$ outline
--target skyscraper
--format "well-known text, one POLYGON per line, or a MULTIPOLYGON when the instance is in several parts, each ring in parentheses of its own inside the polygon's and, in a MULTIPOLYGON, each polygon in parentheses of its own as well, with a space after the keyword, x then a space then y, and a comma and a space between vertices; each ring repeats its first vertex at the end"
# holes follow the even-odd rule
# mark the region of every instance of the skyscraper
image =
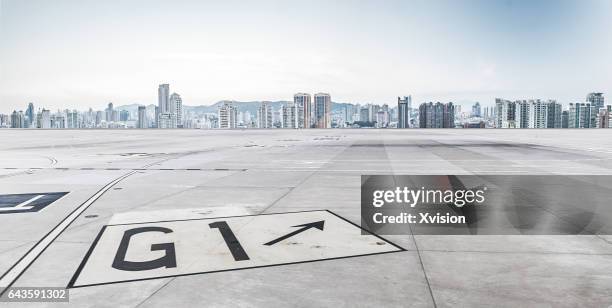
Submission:
POLYGON ((16 112, 18 111, 13 111, 13 112, 11 115, 11 128, 24 128, 25 126, 25 117, 22 111, 16 112))
POLYGON ((548 115, 548 103, 544 102, 539 99, 535 100, 530 100, 527 105, 528 111, 528 119, 527 128, 547 128, 548 124, 547 125, 548 115))
POLYGON ((398 97, 398 123, 397 127, 400 128, 410 128, 411 126, 411 122, 410 124, 411 119, 410 115, 411 109, 411 96, 405 96, 404 98, 398 97))
POLYGON ((597 115, 597 108, 592 106, 590 103, 569 103, 569 109, 568 128, 591 128, 596 127, 597 115))
POLYGON ((481 106, 479 102, 476 102, 472 107, 472 114, 470 114, 474 117, 481 117, 481 106))
POLYGON ((610 120, 610 110, 609 110, 605 108, 600 108, 597 117, 597 128, 609 128, 610 120))
POLYGON ((169 104, 169 84, 160 84, 158 88, 158 101, 159 113, 165 113, 170 111, 169 104))
POLYGON ((176 116, 173 117, 170 110, 169 101, 169 84, 160 84, 158 87, 158 107, 156 116, 157 128, 172 128, 176 127, 174 123, 172 123, 176 121, 176 116))
POLYGON ((73 111, 67 110, 66 111, 66 127, 69 128, 79 128, 78 117, 78 111, 76 110, 71 110, 73 111))
POLYGON ((548 103, 548 111, 547 128, 562 128, 562 117, 563 113, 561 104, 558 103, 554 100, 549 100, 548 103))
POLYGON ((296 112, 297 124, 299 128, 310 128, 312 125, 312 110, 311 95, 307 93, 298 93, 294 95, 294 103, 296 108, 296 112))
POLYGON ((113 122, 114 120, 113 116, 114 108, 113 104, 111 101, 108 105, 108 106, 105 113, 106 114, 105 118, 106 122, 113 122))
POLYGON ((353 123, 353 117, 354 111, 353 109, 354 105, 350 104, 346 104, 344 107, 344 117, 345 123, 349 123, 347 124, 353 123))
POLYGON ((258 123, 257 127, 260 128, 272 128, 273 126, 273 117, 272 106, 267 102, 262 102, 259 108, 258 107, 257 119, 258 123))
POLYGON ((119 113, 119 120, 123 122, 128 121, 130 117, 129 111, 125 110, 120 110, 119 113))
POLYGON ((452 102, 445 104, 438 102, 434 104, 431 102, 427 103, 422 103, 419 107, 419 128, 454 128, 455 126, 454 120, 455 114, 455 110, 454 106, 452 102))
POLYGON ((379 128, 384 128, 388 127, 389 121, 389 112, 385 110, 381 110, 377 112, 376 117, 376 127, 379 128))
POLYGON ((31 101, 28 105, 28 107, 26 110, 25 116, 27 117, 26 121, 27 127, 32 127, 34 122, 35 122, 35 117, 34 106, 32 102, 31 101))
POLYGON ((176 126, 174 127, 183 127, 183 109, 182 100, 179 94, 173 92, 169 99, 169 105, 170 109, 169 111, 170 113, 174 113, 176 118, 176 126))
POLYGON ((314 122, 316 128, 331 128, 331 96, 326 93, 318 93, 314 95, 314 122))
POLYGON ((146 107, 144 106, 138 106, 138 117, 137 128, 148 128, 147 118, 146 111, 146 107))
POLYGON ((515 116, 517 128, 528 128, 530 119, 529 115, 529 102, 526 100, 518 100, 516 101, 515 102, 515 110, 516 114, 515 116))
POLYGON ((563 111, 562 110, 561 121, 561 128, 569 128, 569 111, 567 110, 563 111))
POLYGON ((595 108, 598 113, 600 108, 604 108, 604 98, 603 93, 589 93, 586 98, 586 103, 590 103, 591 107, 595 108))
POLYGON ((218 128, 237 128, 237 119, 238 113, 236 107, 230 103, 226 102, 219 106, 218 113, 218 128))
POLYGON ((282 106, 282 128, 298 128, 298 122, 297 124, 296 109, 295 104, 292 102, 288 102, 282 106))
POLYGON ((367 107, 361 107, 359 111, 359 121, 362 122, 370 122, 369 115, 369 108, 367 107))
POLYGON ((176 122, 177 124, 176 114, 167 112, 163 112, 165 113, 160 113, 158 117, 158 128, 177 128, 176 122))
MULTIPOLYGON (((41 114, 40 128, 46 129, 51 128, 51 117, 50 110, 44 109, 42 109, 41 114)), ((112 107, 112 102, 111 105, 112 107)))

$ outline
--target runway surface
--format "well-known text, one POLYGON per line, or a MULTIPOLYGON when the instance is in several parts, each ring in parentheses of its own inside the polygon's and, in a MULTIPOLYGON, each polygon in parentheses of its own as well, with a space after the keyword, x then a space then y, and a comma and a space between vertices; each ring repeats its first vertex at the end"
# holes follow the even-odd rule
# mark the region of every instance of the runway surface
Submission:
MULTIPOLYGON (((481 235, 471 236, 419 235, 359 236, 361 174, 501 174, 612 175, 612 130, 468 130, 280 130, 0 130, 0 195, 20 195, 0 200, 0 287, 70 287, 70 304, 81 307, 255 306, 266 307, 358 306, 407 307, 475 307, 479 306, 524 307, 606 307, 612 305, 612 235, 481 235), (119 248, 125 231, 133 227, 169 228, 134 235, 122 256, 119 248), (144 262, 158 259, 166 267, 134 270, 118 261, 133 261, 136 268, 144 262), (169 259, 168 243, 172 243, 176 266, 169 259)), ((65 305, 60 303, 23 303, 18 306, 65 305)))

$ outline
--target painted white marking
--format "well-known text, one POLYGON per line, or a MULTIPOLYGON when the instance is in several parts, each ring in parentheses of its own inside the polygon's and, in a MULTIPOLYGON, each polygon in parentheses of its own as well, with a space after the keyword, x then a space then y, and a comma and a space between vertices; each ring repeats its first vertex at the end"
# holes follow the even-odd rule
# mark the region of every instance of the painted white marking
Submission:
POLYGON ((38 195, 34 197, 17 205, 13 207, 4 207, 0 208, 0 212, 7 211, 21 210, 25 211, 33 208, 33 206, 26 206, 29 204, 45 196, 46 195, 38 195))
POLYGON ((78 207, 44 237, 36 244, 16 263, 0 278, 0 290, 4 289, 12 285, 19 277, 34 261, 67 227, 104 193, 117 183, 127 177, 135 173, 137 171, 132 171, 112 181, 78 207))
POLYGON ((402 249, 374 235, 362 235, 360 228, 327 211, 271 214, 163 222, 152 222, 122 225, 108 225, 104 230, 72 280, 72 287, 76 287, 193 274, 304 262, 337 258, 403 251, 402 249), (119 256, 119 260, 141 263, 159 259, 169 258, 175 260, 174 267, 161 265, 156 268, 141 270, 118 269, 115 265, 119 256), (158 231, 147 231, 133 235, 129 240, 126 251, 119 247, 125 236, 139 228, 157 228, 158 231), (233 241, 224 239, 222 228, 231 229, 233 241), (172 244, 172 250, 158 248, 163 245, 167 248, 172 244), (160 232, 160 227, 167 231, 160 232))

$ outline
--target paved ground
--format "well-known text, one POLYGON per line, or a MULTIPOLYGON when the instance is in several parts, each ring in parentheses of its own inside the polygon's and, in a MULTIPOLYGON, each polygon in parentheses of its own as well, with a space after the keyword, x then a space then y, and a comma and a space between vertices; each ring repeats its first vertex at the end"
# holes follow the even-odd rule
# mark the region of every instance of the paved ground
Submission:
MULTIPOLYGON (((70 192, 40 212, 0 214, 0 273, 4 273, 1 284, 19 287, 66 287, 104 225, 154 217, 167 220, 318 210, 327 209, 355 223, 360 221, 360 174, 612 174, 612 130, 517 130, 249 130, 239 131, 171 130, 102 130, 82 131, 60 130, 0 130, 0 194, 70 192)), ((612 304, 612 236, 403 236, 385 236, 406 251, 304 263, 82 287, 70 290, 70 301, 74 306, 119 307, 218 306, 304 307, 317 306, 415 306, 419 307, 530 306, 606 307, 612 304)))

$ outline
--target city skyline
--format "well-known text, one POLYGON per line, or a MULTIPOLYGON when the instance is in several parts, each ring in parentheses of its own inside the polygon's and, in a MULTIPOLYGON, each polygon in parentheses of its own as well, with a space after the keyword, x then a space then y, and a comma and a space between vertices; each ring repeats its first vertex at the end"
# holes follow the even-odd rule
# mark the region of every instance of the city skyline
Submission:
POLYGON ((461 106, 452 102, 444 103, 423 102, 417 108, 412 106, 412 96, 397 97, 397 106, 386 104, 343 104, 333 103, 330 93, 319 92, 312 95, 304 92, 295 93, 292 101, 273 102, 269 101, 249 102, 224 101, 217 103, 215 111, 190 107, 187 113, 179 94, 170 90, 170 83, 158 84, 158 104, 146 106, 136 104, 137 110, 128 111, 135 106, 115 106, 111 101, 104 111, 90 109, 84 112, 66 109, 52 113, 44 106, 37 109, 31 101, 25 110, 14 111, 9 115, 0 113, 0 128, 137 128, 217 128, 224 129, 247 128, 290 128, 294 129, 311 128, 438 128, 611 128, 612 105, 606 105, 604 93, 598 92, 588 93, 583 102, 570 103, 567 108, 553 99, 529 99, 509 100, 496 97, 495 106, 483 106, 477 101, 463 112, 461 106), (254 111, 248 104, 259 104, 254 111))
POLYGON ((150 86, 165 82, 177 85, 185 106, 210 105, 218 101, 291 100, 290 94, 302 91, 332 93, 335 102, 394 104, 398 95, 411 95, 414 102, 432 101, 494 105, 495 98, 552 98, 565 105, 584 101, 584 92, 612 93, 612 60, 612 40, 607 32, 612 26, 612 3, 608 1, 473 1, 469 2, 435 1, 337 2, 293 3, 269 1, 253 3, 229 2, 225 3, 181 1, 170 3, 147 1, 116 2, 44 1, 4 1, 0 2, 0 31, 3 41, 0 51, 0 112, 9 113, 30 102, 55 110, 68 107, 80 110, 90 107, 101 110, 109 101, 119 105, 134 104, 155 104, 157 98, 150 86))

